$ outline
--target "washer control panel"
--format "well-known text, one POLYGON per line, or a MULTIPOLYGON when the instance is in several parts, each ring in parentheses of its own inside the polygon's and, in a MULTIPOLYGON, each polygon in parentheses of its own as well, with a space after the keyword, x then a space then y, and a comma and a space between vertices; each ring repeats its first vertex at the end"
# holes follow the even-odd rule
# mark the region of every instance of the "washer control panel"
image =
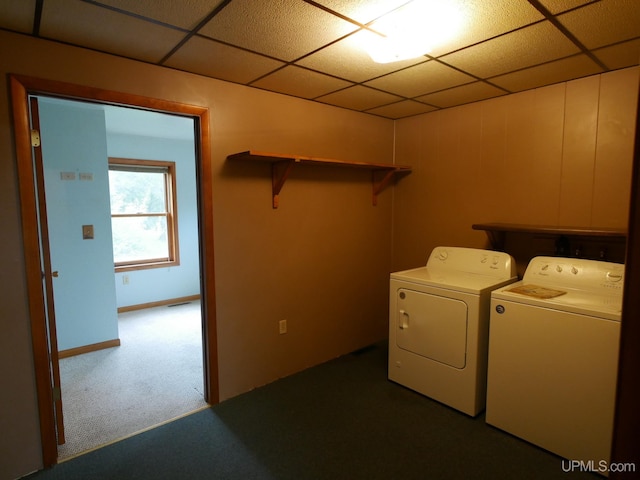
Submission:
POLYGON ((551 285, 558 287, 572 288, 603 293, 607 291, 622 293, 624 281, 624 265, 615 263, 590 260, 556 257, 536 257, 530 261, 523 278, 524 283, 551 285))

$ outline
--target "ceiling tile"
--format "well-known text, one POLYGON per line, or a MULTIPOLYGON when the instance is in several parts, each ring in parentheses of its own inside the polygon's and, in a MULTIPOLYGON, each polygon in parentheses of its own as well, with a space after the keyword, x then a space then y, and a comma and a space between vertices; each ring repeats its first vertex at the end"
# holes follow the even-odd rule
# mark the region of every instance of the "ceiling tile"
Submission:
POLYGON ((173 29, 164 27, 90 4, 80 0, 47 0, 44 5, 40 30, 40 34, 44 37, 149 62, 158 62, 179 42, 185 37, 184 33, 173 29))
POLYGON ((484 79, 485 78, 565 57, 579 52, 578 47, 560 32, 550 22, 546 21, 502 36, 475 46, 470 47, 455 53, 441 57, 441 61, 484 79))
MULTIPOLYGON (((58 41, 284 94, 323 102, 391 118, 413 115, 415 110, 447 107, 501 95, 502 90, 517 91, 640 64, 640 0, 445 0, 412 0, 424 4, 443 2, 460 10, 465 23, 459 34, 416 59, 377 65, 365 52, 361 42, 373 33, 359 27, 363 24, 380 28, 385 15, 412 2, 405 0, 42 0, 43 14, 39 33, 43 38, 58 41), (555 15, 561 25, 546 18, 534 5, 555 15), (570 38, 576 38, 590 53, 583 52, 570 38), (187 33, 201 24, 203 29, 187 37, 187 33)), ((32 35, 36 6, 41 0, 0 0, 0 29, 32 35)), ((425 32, 434 15, 413 15, 419 20, 425 32)), ((445 23, 438 17, 438 26, 445 23)))
POLYGON ((247 83, 258 78, 267 73, 283 66, 284 64, 275 60, 216 42, 207 38, 195 36, 190 39, 173 55, 163 65, 237 83, 247 83))
POLYGON ((248 0, 234 0, 200 30, 201 34, 257 52, 287 61, 292 61, 357 29, 355 25, 300 0, 272 0, 268 1, 248 0))
POLYGON ((345 88, 351 85, 350 83, 330 76, 318 73, 302 68, 294 66, 288 66, 250 84, 256 87, 304 98, 311 99, 338 90, 345 88))
POLYGON ((371 33, 364 31, 359 31, 352 35, 296 62, 297 64, 356 82, 361 82, 425 61, 424 57, 392 63, 382 64, 374 62, 364 50, 362 44, 371 33))
POLYGON ((436 108, 422 103, 409 100, 405 100, 399 102, 367 110, 367 113, 373 114, 393 119, 397 119, 429 112, 436 110, 436 108))
POLYGON ((365 83, 366 85, 390 92, 399 95, 407 97, 415 97, 450 87, 474 81, 474 78, 442 64, 437 61, 431 60, 405 69, 365 83))
POLYGON ((407 3, 408 0, 319 0, 317 3, 354 20, 363 24, 368 23, 385 14, 407 3))
POLYGON ((594 51, 595 56, 605 64, 609 69, 618 69, 640 64, 640 38, 638 39, 608 47, 601 48, 594 51))
POLYGON ((446 0, 457 5, 463 16, 463 23, 460 32, 452 39, 434 48, 429 54, 436 57, 494 37, 544 19, 543 15, 526 0, 446 0))
POLYGON ((476 82, 468 84, 415 98, 416 100, 443 108, 474 102, 506 94, 504 90, 483 82, 476 82))
POLYGON ((30 33, 33 29, 35 6, 35 0, 22 0, 18 2, 0 2, 0 27, 24 33, 30 33))
POLYGON ((317 98, 318 101, 359 111, 366 110, 401 100, 401 97, 399 97, 367 87, 357 85, 340 91, 317 98))
POLYGON ((586 5, 593 2, 599 1, 601 0, 540 0, 540 3, 551 13, 555 15, 556 14, 563 12, 582 6, 586 5))
POLYGON ((222 3, 223 0, 193 0, 169 1, 147 0, 98 0, 98 3, 130 12, 134 14, 189 30, 193 29, 201 21, 218 6, 222 3))
POLYGON ((640 37, 640 2, 636 0, 603 0, 580 9, 558 16, 559 21, 573 33, 587 48, 592 49, 635 38, 640 37))
POLYGON ((490 79, 491 82, 501 87, 513 92, 525 90, 570 80, 603 72, 589 57, 583 54, 556 61, 504 75, 496 77, 490 79))

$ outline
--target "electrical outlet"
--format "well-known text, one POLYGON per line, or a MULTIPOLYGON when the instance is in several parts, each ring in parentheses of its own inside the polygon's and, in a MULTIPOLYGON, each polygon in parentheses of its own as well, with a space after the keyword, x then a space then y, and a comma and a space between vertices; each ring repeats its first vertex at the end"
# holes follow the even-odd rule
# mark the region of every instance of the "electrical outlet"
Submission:
POLYGON ((122 277, 122 281, 123 285, 128 285, 129 283, 129 276, 127 275, 123 275, 122 277))
POLYGON ((287 320, 285 319, 279 321, 279 333, 282 334, 286 334, 287 332, 287 320))

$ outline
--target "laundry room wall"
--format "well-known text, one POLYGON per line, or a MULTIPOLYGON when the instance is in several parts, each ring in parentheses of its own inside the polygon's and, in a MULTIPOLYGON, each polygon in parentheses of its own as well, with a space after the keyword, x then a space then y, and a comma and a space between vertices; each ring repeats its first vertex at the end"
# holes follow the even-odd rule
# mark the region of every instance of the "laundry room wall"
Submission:
MULTIPOLYGON (((424 264, 434 246, 445 245, 491 248, 484 231, 472 230, 472 224, 496 222, 535 225, 617 228, 627 227, 639 76, 639 67, 633 67, 400 120, 396 124, 396 162, 413 166, 413 172, 396 188, 394 196, 394 269, 399 270, 424 264)), ((518 238, 532 247, 512 246, 524 255, 553 254, 539 250, 539 238, 518 238)), ((623 243, 617 258, 624 258, 623 243)), ((529 258, 516 259, 526 264, 529 258)))
POLYGON ((372 206, 370 171, 313 167, 295 169, 284 186, 278 210, 271 207, 271 179, 269 165, 228 163, 226 155, 251 149, 357 161, 393 162, 393 121, 104 54, 0 30, 1 55, 0 70, 0 222, 1 261, 0 282, 4 287, 0 313, 0 379, 4 394, 0 400, 0 423, 4 434, 0 439, 0 451, 7 462, 0 463, 0 478, 15 478, 42 467, 21 226, 19 192, 7 74, 13 73, 208 107, 211 113, 217 320, 220 396, 223 400, 387 337, 388 274, 390 269, 392 188, 388 188, 378 197, 378 206, 372 206), (288 333, 278 334, 278 321, 288 320, 288 333))

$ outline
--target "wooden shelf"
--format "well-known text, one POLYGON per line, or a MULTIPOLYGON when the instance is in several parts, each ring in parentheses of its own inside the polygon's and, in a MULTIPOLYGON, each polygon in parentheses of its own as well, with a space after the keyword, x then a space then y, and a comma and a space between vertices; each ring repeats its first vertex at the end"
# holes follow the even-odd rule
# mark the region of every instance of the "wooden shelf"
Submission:
POLYGON ((372 202, 375 207, 377 203, 377 196, 389 183, 396 174, 410 173, 412 167, 406 166, 348 161, 293 155, 278 154, 251 150, 227 156, 227 160, 236 161, 267 162, 271 164, 272 178, 272 207, 278 209, 280 193, 294 165, 315 165, 367 169, 372 172, 372 202))
POLYGON ((488 223, 484 224, 476 224, 472 225, 472 229, 486 231, 493 248, 501 250, 504 246, 505 235, 510 232, 517 233, 543 234, 556 236, 579 237, 606 237, 610 239, 619 239, 626 240, 627 231, 623 229, 605 228, 577 227, 549 226, 526 225, 520 224, 496 223, 488 223))

